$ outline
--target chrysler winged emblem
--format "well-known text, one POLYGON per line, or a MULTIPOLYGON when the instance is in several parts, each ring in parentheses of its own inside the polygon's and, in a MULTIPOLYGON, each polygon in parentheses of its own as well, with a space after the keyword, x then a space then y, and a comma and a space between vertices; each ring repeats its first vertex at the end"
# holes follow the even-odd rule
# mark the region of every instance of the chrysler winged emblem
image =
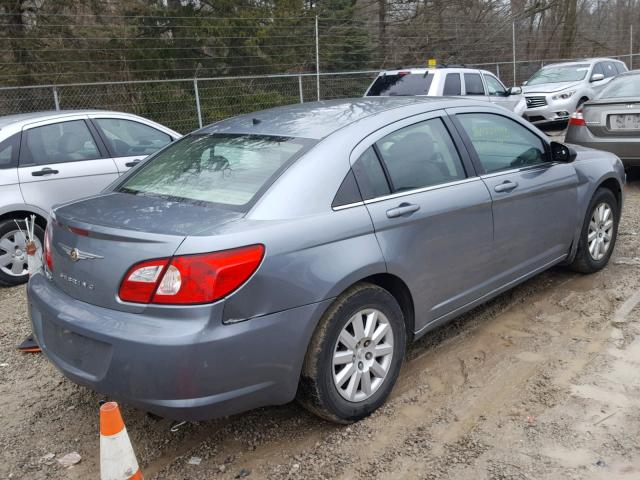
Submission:
POLYGON ((97 255, 79 250, 80 249, 70 247, 64 244, 60 243, 58 244, 62 249, 69 257, 73 261, 75 262, 79 260, 90 259, 101 259, 105 257, 97 255))

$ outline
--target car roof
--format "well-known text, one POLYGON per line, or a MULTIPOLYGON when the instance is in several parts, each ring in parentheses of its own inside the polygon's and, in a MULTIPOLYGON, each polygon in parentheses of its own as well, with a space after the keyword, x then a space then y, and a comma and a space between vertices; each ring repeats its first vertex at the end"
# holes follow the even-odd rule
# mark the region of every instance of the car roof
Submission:
POLYGON ((364 97, 303 103, 277 107, 257 112, 234 117, 214 123, 194 132, 198 134, 223 133, 289 136, 314 139, 319 140, 342 128, 361 120, 393 109, 410 108, 418 103, 425 104, 424 112, 450 107, 470 105, 483 105, 487 102, 470 101, 462 98, 448 97, 425 97, 404 96, 400 97, 364 97))
POLYGON ((88 109, 83 109, 79 110, 42 111, 9 115, 0 117, 0 129, 9 125, 18 124, 24 124, 37 121, 68 117, 80 114, 114 114, 136 116, 128 113, 104 110, 88 109))
POLYGON ((419 74, 441 72, 471 72, 478 73, 476 72, 490 73, 488 71, 476 68, 468 67, 411 67, 409 68, 405 68, 390 70, 385 70, 380 72, 378 76, 389 75, 394 75, 398 74, 402 72, 409 72, 413 74, 419 74))

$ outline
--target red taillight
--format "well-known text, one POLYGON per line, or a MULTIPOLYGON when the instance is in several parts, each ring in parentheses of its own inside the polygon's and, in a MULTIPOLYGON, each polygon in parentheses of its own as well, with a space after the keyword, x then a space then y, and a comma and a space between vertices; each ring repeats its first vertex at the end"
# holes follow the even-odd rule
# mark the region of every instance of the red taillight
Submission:
POLYGON ((45 264, 49 271, 53 271, 53 263, 51 251, 51 240, 52 220, 47 225, 45 230, 43 252, 43 259, 45 264))
POLYGON ((140 303, 187 304, 210 303, 229 294, 245 283, 258 267, 263 257, 264 245, 253 245, 235 249, 204 254, 179 256, 168 259, 150 260, 134 265, 127 273, 120 287, 119 296, 124 301, 140 303))
POLYGON ((581 126, 585 126, 586 124, 583 116, 582 109, 579 109, 571 115, 568 124, 570 125, 581 126))

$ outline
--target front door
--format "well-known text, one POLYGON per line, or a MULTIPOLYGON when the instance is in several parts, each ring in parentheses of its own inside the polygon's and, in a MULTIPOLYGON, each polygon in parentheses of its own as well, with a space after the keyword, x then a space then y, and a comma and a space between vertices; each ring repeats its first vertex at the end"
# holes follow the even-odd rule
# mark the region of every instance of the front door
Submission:
POLYGON ((36 206, 47 211, 54 205, 98 193, 119 176, 114 162, 98 144, 88 127, 85 119, 77 119, 23 128, 18 172, 20 185, 25 203, 36 206))
POLYGON ((485 185, 475 174, 464 152, 459 154, 445 122, 437 115, 430 114, 426 117, 407 119, 377 132, 355 151, 354 171, 373 222, 377 238, 387 265, 388 272, 402 278, 406 282, 414 300, 417 330, 486 293, 489 288, 486 273, 491 260, 492 240, 491 198, 485 185))
POLYGON ((484 79, 486 84, 489 97, 491 102, 495 104, 503 107, 513 112, 523 96, 519 95, 510 95, 508 90, 504 86, 497 78, 489 74, 483 74, 484 79))
POLYGON ((455 116, 456 123, 468 144, 482 178, 490 193, 493 201, 494 241, 494 270, 503 285, 556 262, 568 254, 577 226, 577 174, 572 164, 550 162, 548 143, 521 122, 495 113, 464 113, 464 109, 458 109, 455 116))

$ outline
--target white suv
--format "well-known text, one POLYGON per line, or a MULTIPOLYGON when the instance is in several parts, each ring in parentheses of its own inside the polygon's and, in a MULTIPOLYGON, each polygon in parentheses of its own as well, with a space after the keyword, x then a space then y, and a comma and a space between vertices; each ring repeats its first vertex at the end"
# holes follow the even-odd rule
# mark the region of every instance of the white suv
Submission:
POLYGON ((36 244, 42 242, 49 211, 53 205, 98 193, 123 173, 150 154, 182 136, 178 133, 162 125, 134 115, 109 111, 81 110, 77 111, 38 112, 0 117, 0 285, 13 285, 27 281, 27 257, 25 250, 24 219, 32 214, 36 215, 36 244))
POLYGON ((488 71, 462 67, 438 67, 434 68, 411 68, 399 70, 382 71, 365 92, 365 96, 463 96, 495 103, 519 115, 523 113, 526 107, 524 98, 519 87, 506 88, 503 84, 495 75, 488 71))

